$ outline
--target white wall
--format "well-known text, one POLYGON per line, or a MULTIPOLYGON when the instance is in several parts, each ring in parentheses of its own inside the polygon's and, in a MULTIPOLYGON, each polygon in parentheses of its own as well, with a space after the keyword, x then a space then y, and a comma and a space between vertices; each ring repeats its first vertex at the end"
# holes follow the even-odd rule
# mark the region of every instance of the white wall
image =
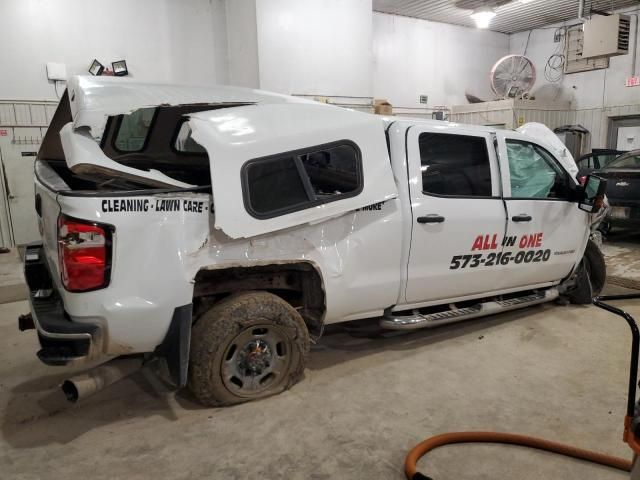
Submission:
POLYGON ((419 95, 429 95, 428 106, 466 104, 465 90, 485 100, 494 100, 489 84, 489 71, 494 63, 509 52, 509 37, 505 34, 380 13, 373 13, 373 50, 374 54, 373 89, 375 97, 388 99, 393 106, 420 107, 419 95))
MULTIPOLYGON (((591 132, 591 148, 602 148, 616 145, 609 145, 608 132, 611 119, 620 116, 640 115, 640 87, 624 87, 625 79, 631 75, 632 54, 628 54, 610 58, 610 67, 606 69, 564 75, 559 83, 551 83, 544 79, 544 69, 549 56, 557 50, 560 44, 552 42, 555 28, 532 30, 526 54, 534 63, 538 73, 536 84, 532 92, 541 100, 553 100, 558 99, 571 101, 571 108, 576 111, 575 123, 582 125, 591 132)), ((523 55, 529 31, 511 35, 510 42, 510 52, 523 55)), ((640 40, 634 36, 636 17, 632 17, 632 33, 631 42, 635 41, 640 51, 640 40)), ((640 58, 636 68, 636 75, 640 74, 640 58)), ((568 25, 575 24, 578 20, 565 23, 568 25)))
MULTIPOLYGON (((561 82, 554 84, 547 82, 544 77, 544 69, 548 59, 558 48, 560 43, 553 43, 554 29, 540 29, 532 31, 526 55, 533 61, 538 73, 536 85, 533 91, 541 99, 563 98, 572 102, 572 107, 576 109, 587 109, 640 104, 640 87, 624 87, 625 79, 631 75, 632 54, 610 58, 610 68, 599 70, 569 74, 564 76, 561 82)), ((521 32, 510 36, 510 51, 514 54, 523 54, 529 32, 521 32)), ((632 17, 632 42, 635 26, 633 22, 637 21, 637 17, 632 17)), ((640 74, 640 59, 636 69, 636 75, 640 74)), ((634 38, 637 44, 640 50, 640 39, 634 38)), ((568 26, 578 22, 567 22, 568 26)))
POLYGON ((86 72, 94 57, 109 67, 113 60, 125 59, 133 77, 144 80, 196 83, 223 83, 227 80, 226 33, 214 28, 224 11, 224 2, 220 0, 108 0, 1 0, 0 8, 0 98, 39 100, 56 98, 53 85, 46 79, 45 62, 66 63, 68 75, 86 72))
POLYGON ((226 0, 226 16, 227 46, 229 83, 233 85, 255 88, 259 88, 260 84, 257 29, 256 0, 226 0))
POLYGON ((372 10, 372 0, 256 0, 260 88, 290 94, 314 94, 356 96, 370 96, 372 92, 372 62, 371 58, 372 30, 371 22, 372 10))

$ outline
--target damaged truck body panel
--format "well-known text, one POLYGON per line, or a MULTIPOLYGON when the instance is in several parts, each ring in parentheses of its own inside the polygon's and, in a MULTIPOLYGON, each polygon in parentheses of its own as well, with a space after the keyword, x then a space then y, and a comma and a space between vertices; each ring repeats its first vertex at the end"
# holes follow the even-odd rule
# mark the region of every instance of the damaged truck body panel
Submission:
POLYGON ((91 132, 92 136, 98 140, 102 137, 108 117, 132 112, 142 108, 164 105, 179 105, 255 103, 308 103, 308 100, 263 91, 227 86, 190 86, 145 83, 144 88, 140 88, 140 83, 127 78, 107 77, 73 76, 67 83, 67 89, 69 93, 70 111, 76 129, 86 126, 91 132))
MULTIPOLYGON (((67 364, 92 358, 139 354, 166 358, 174 382, 181 387, 186 381, 191 349, 220 352, 229 346, 202 346, 201 329, 236 321, 253 307, 245 340, 224 354, 231 366, 220 403, 229 403, 285 388, 292 383, 267 367, 290 353, 292 366, 306 356, 304 339, 320 337, 325 324, 371 319, 384 328, 419 328, 500 311, 505 294, 504 309, 549 301, 574 284, 589 233, 588 214, 577 208, 584 191, 560 164, 553 166, 544 193, 559 197, 516 204, 528 207, 536 222, 511 224, 505 205, 518 199, 503 198, 509 187, 508 141, 532 142, 531 151, 546 148, 533 138, 501 136, 489 128, 417 120, 385 118, 281 95, 229 87, 186 87, 136 83, 120 79, 75 77, 68 86, 41 147, 35 167, 35 204, 43 244, 28 247, 25 263, 34 320, 41 342, 40 358, 48 364, 67 364), (231 318, 223 318, 233 305, 242 305, 231 318), (483 272, 497 280, 482 286, 483 272)), ((542 160, 555 163, 552 154, 542 160)))
MULTIPOLYGON (((341 110, 322 104, 269 104, 258 106, 245 106, 192 114, 189 121, 193 139, 209 152, 216 227, 233 238, 252 237, 302 224, 322 221, 368 205, 393 199, 397 194, 385 141, 383 125, 375 117, 357 112, 341 110), (317 158, 327 145, 352 149, 358 158, 353 177, 349 177, 350 172, 339 170, 348 167, 345 160, 334 162, 332 174, 336 177, 343 176, 344 195, 332 195, 317 191, 319 183, 326 180, 318 178, 317 184, 307 187, 317 190, 309 193, 312 205, 301 195, 300 208, 274 215, 251 207, 252 200, 247 183, 251 181, 251 169, 261 162, 272 162, 284 179, 289 172, 287 165, 281 167, 289 158, 302 157, 308 168, 317 168, 328 158, 317 158)), ((269 187, 275 187, 279 184, 274 180, 269 187)))
MULTIPOLYGON (((318 323, 381 315, 387 305, 397 302, 401 237, 388 227, 402 222, 382 124, 375 117, 302 100, 245 90, 243 96, 226 96, 227 88, 211 88, 208 96, 183 95, 183 90, 167 88, 153 95, 130 93, 125 84, 124 95, 115 84, 110 94, 123 99, 112 103, 101 100, 104 92, 95 85, 112 79, 73 79, 59 107, 56 133, 49 129, 36 166, 36 193, 42 204, 40 222, 51 277, 72 321, 108 326, 109 335, 100 347, 104 355, 151 351, 166 338, 175 307, 188 304, 194 300, 194 285, 199 271, 220 271, 272 265, 308 264, 318 275, 323 303, 318 323), (244 207, 240 168, 249 160, 298 149, 343 141, 357 152, 361 170, 356 194, 331 202, 320 201, 310 209, 264 220, 251 216, 244 207), (192 138, 205 151, 197 153, 206 166, 206 177, 200 176, 200 185, 187 184, 154 169, 136 168, 135 159, 123 166, 113 148, 122 116, 147 108, 180 110, 192 138), (59 230, 58 215, 114 226, 109 287, 102 290, 77 293, 65 292, 57 249, 59 230), (390 253, 381 261, 378 250, 362 249, 367 238, 377 238, 390 253), (149 104, 198 100, 207 104, 166 106, 149 104), (360 266, 377 262, 381 274, 372 276, 360 266), (372 221, 372 212, 384 209, 388 223, 372 221), (211 102, 221 92, 224 105, 211 102), (65 98, 72 105, 71 112, 65 112, 65 98), (358 306, 351 297, 360 291, 358 306), (95 133, 103 125, 100 135, 88 135, 88 129, 95 133), (371 302, 368 295, 373 294, 380 302, 371 302), (243 139, 242 128, 252 131, 243 139), (163 274, 157 275, 160 258, 163 274)), ((167 153, 178 163, 186 160, 175 148, 176 118, 165 136, 167 153)), ((156 120, 155 131, 164 127, 156 120)), ((145 156, 146 149, 136 153, 145 156)))

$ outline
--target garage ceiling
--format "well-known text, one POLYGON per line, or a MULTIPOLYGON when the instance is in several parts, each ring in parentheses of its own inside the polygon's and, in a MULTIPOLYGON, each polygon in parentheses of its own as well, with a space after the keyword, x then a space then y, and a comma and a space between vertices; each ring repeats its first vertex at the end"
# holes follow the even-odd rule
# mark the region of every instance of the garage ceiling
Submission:
MULTIPOLYGON (((517 0, 512 1, 504 0, 373 0, 373 7, 375 11, 471 27, 476 27, 470 16, 473 9, 486 5, 501 5, 495 8, 497 15, 490 23, 490 30, 505 33, 513 33, 546 26, 554 23, 576 19, 578 12, 578 0, 530 0, 526 5, 517 0)), ((640 0, 585 0, 585 16, 592 10, 609 11, 616 9, 631 7, 640 7, 640 0)))

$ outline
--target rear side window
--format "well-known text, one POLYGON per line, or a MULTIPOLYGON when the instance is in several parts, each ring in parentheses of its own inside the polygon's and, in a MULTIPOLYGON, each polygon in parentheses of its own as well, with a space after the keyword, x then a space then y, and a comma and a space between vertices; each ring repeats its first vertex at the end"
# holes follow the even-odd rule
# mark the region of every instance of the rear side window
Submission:
POLYGON ((419 139, 419 145, 421 160, 422 182, 422 193, 446 196, 464 196, 491 197, 492 192, 490 164, 486 140, 482 137, 435 133, 421 133, 419 139))
POLYGON ((257 218, 270 218, 357 195, 363 188, 361 152, 353 142, 344 141, 253 160, 244 165, 242 171, 245 206, 250 214, 257 218))
POLYGON ((119 121, 118 130, 114 140, 114 146, 117 151, 124 152, 139 152, 143 150, 156 112, 156 108, 143 108, 119 117, 119 121))

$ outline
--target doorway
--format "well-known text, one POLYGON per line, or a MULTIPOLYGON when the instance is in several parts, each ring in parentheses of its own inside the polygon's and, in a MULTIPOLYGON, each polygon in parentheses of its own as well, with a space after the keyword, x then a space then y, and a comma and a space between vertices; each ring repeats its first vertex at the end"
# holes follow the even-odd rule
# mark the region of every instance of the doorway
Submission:
POLYGON ((640 115, 638 116, 633 116, 612 118, 610 121, 609 127, 608 148, 625 151, 640 149, 640 115))
POLYGON ((34 163, 40 144, 40 132, 37 128, 37 136, 30 139, 0 142, 0 164, 2 176, 2 188, 4 208, 2 212, 8 221, 8 231, 2 235, 3 247, 25 244, 36 241, 40 238, 34 204, 34 184, 33 175, 34 163))

